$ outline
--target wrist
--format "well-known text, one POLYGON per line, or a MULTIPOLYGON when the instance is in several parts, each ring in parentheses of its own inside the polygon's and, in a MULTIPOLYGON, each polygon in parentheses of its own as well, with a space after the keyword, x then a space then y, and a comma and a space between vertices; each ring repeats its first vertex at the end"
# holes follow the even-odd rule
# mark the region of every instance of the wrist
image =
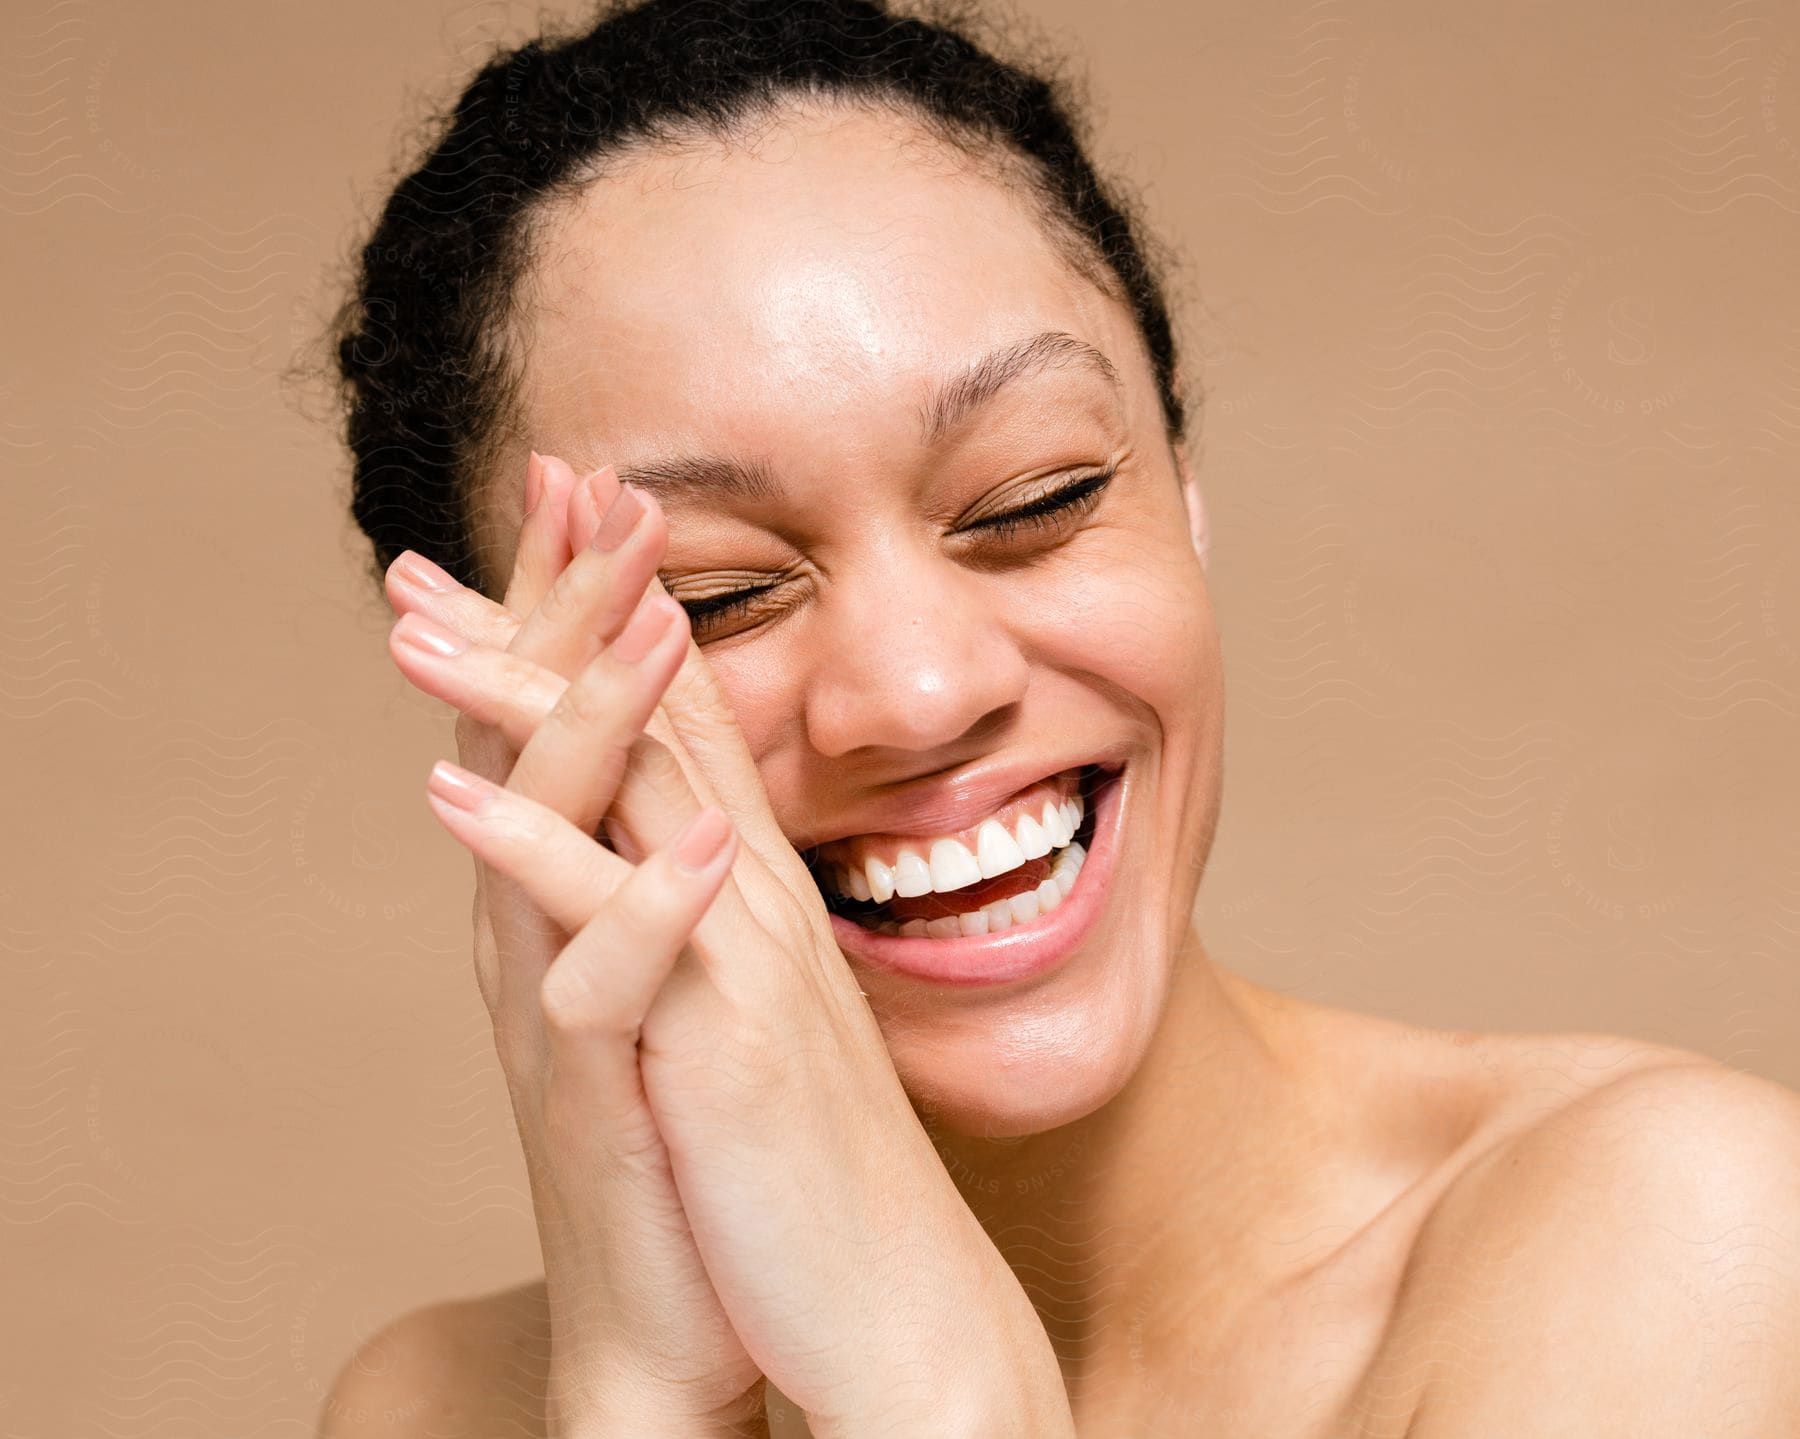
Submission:
POLYGON ((770 1439, 761 1381, 740 1398, 712 1412, 693 1413, 674 1395, 611 1386, 602 1391, 585 1384, 579 1390, 550 1385, 545 1439, 662 1439, 770 1439))
POLYGON ((770 1439, 766 1415, 737 1421, 683 1417, 667 1412, 644 1414, 620 1407, 603 1411, 593 1411, 551 1422, 545 1430, 546 1439, 770 1439))
POLYGON ((923 1434, 938 1439, 1077 1439, 1066 1389, 1059 1368, 1052 1363, 1048 1373, 1039 1365, 980 1370, 962 1366, 933 1385, 911 1385, 881 1401, 860 1401, 855 1407, 829 1415, 806 1414, 812 1439, 914 1439, 923 1434))
POLYGON ((976 1240, 966 1260, 951 1267, 960 1278, 953 1294, 940 1292, 938 1305, 911 1304, 914 1321, 903 1331, 891 1331, 864 1347, 865 1361, 849 1370, 855 1377, 835 1392, 829 1414, 806 1413, 813 1439, 915 1439, 922 1434, 951 1439, 1075 1439, 1076 1433, 1060 1362, 1035 1308, 1012 1271, 966 1209, 961 1210, 976 1240))
POLYGON ((827 1421, 808 1414, 807 1420, 812 1439, 916 1439, 923 1434, 938 1439, 1076 1439, 1076 1432, 1065 1393, 1043 1398, 1016 1396, 1004 1403, 982 1396, 949 1397, 925 1409, 891 1409, 880 1414, 827 1421))

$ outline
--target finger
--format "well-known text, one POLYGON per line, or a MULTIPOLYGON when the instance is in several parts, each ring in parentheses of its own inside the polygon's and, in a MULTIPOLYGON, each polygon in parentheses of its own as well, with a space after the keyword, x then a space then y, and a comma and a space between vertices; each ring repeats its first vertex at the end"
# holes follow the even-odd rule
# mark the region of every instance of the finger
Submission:
MULTIPOLYGON (((607 850, 552 809, 507 786, 498 785, 447 761, 438 761, 428 781, 428 801, 442 823, 481 860, 521 889, 536 910, 571 936, 591 923, 635 867, 607 850)), ((728 871, 692 930, 701 964, 712 979, 722 978, 717 966, 729 967, 735 950, 729 938, 754 922, 741 891, 728 871)), ((542 979, 501 965, 502 1015, 517 1015, 524 1004, 523 985, 542 983, 542 979)))
MULTIPOLYGON (((543 1028, 535 1008, 535 990, 552 957, 570 937, 539 910, 515 882, 476 855, 475 962, 480 989, 492 1021, 496 1047, 509 1076, 534 1073, 544 1054, 543 1028)), ((458 714, 454 728, 457 756, 462 767, 494 784, 504 785, 520 749, 501 729, 465 713, 458 714)))
MULTIPOLYGON (((619 633, 640 602, 666 548, 667 530, 660 511, 652 511, 633 487, 619 485, 613 479, 611 507, 589 543, 564 568, 533 611, 525 616, 509 649, 549 669, 571 676, 619 633)), ((601 482, 612 474, 610 465, 589 480, 595 502, 609 488, 601 482)))
POLYGON ((685 758, 695 789, 705 803, 717 803, 731 817, 746 846, 767 859, 791 848, 768 802, 767 793, 737 717, 704 654, 690 638, 678 670, 663 696, 660 714, 678 754, 685 758))
POLYGON ((632 870, 598 914, 576 934, 551 965, 540 987, 540 1001, 554 1072, 577 1081, 596 1097, 636 1095, 636 1040, 644 1018, 680 953, 726 881, 736 849, 735 833, 723 812, 709 807, 696 813, 681 831, 632 870))
POLYGON ((551 457, 537 456, 541 495, 521 530, 520 547, 506 605, 494 602, 476 590, 462 585, 430 560, 408 549, 387 570, 385 584, 387 599, 397 614, 418 613, 478 645, 497 650, 508 649, 520 629, 521 613, 510 606, 534 606, 555 581, 557 557, 567 558, 566 526, 570 491, 575 487, 572 472, 551 457), (558 528, 565 530, 565 538, 557 538, 558 528))
MULTIPOLYGON (((760 780, 738 734, 736 747, 729 743, 737 723, 697 647, 690 642, 682 670, 694 669, 694 675, 679 682, 690 700, 677 706, 678 724, 659 707, 644 728, 673 757, 700 802, 721 804, 761 851, 785 840, 764 805, 744 802, 736 777, 752 776, 748 794, 761 797, 760 780), (713 767, 735 777, 731 785, 716 785, 710 772, 713 767), (704 758, 687 753, 690 742, 704 758)), ((431 562, 409 550, 388 571, 388 596, 396 611, 419 613, 479 646, 492 650, 511 649, 524 627, 511 604, 523 604, 530 590, 516 579, 504 607, 461 585, 431 562)), ((600 526, 595 489, 578 483, 568 464, 553 456, 537 457, 543 491, 526 522, 516 573, 532 569, 536 545, 556 528, 545 517, 561 516, 566 543, 578 543, 585 553, 600 526)), ((549 712, 541 677, 510 705, 492 689, 483 696, 465 687, 460 702, 429 682, 448 679, 445 665, 431 666, 429 655, 417 666, 400 665, 409 679, 468 713, 482 713, 502 725, 515 753, 526 744, 525 722, 549 712)), ((666 544, 667 522, 654 497, 637 491, 648 512, 628 548, 653 570, 644 585, 654 594, 667 595, 654 570, 655 558, 666 544)), ((629 836, 614 831, 613 842, 641 854, 667 839, 667 830, 645 821, 629 836)), ((565 645, 559 674, 574 669, 566 657, 572 647, 565 645)), ((529 649, 539 650, 542 625, 536 625, 529 649)), ((620 792, 628 796, 637 786, 629 773, 620 792)), ((654 806, 639 802, 634 811, 648 818, 654 806)), ((616 486, 616 474, 608 466, 601 472, 616 486)), ((589 647, 603 642, 590 632, 585 638, 589 647)), ((603 615, 590 629, 609 623, 603 615)))
MULTIPOLYGON (((715 783, 701 757, 689 754, 686 739, 671 720, 670 697, 666 696, 646 727, 646 733, 671 754, 699 802, 721 806, 730 817, 734 827, 767 835, 772 825, 772 816, 757 816, 756 808, 715 783)), ((653 558, 643 585, 650 593, 669 598, 655 569, 668 549, 668 519, 654 494, 627 483, 620 488, 643 504, 644 514, 638 521, 632 544, 642 544, 653 558)), ((648 854, 668 841, 672 830, 660 826, 654 833, 642 830, 624 842, 638 854, 648 854)), ((569 522, 572 538, 586 537, 602 528, 600 519, 591 520, 579 504, 570 504, 569 522)), ((690 640, 683 670, 696 663, 704 665, 697 647, 690 640)), ((607 516, 623 528, 620 510, 607 516)), ((638 812, 653 813, 651 805, 639 803, 638 812)), ((761 793, 761 780, 757 777, 752 794, 761 793)), ((711 685, 711 670, 706 670, 706 683, 711 685)), ((742 758, 750 760, 746 748, 742 758)))
POLYGON ((447 760, 439 760, 428 778, 427 798, 434 813, 458 841, 500 874, 513 881, 548 919, 572 935, 593 919, 630 871, 630 864, 603 848, 552 809, 447 760))
POLYGON ((528 470, 528 488, 538 492, 538 501, 521 523, 514 560, 513 571, 506 588, 503 608, 521 620, 532 611, 571 556, 566 527, 566 498, 575 481, 567 465, 555 457, 535 454, 528 470), (529 469, 537 471, 535 481, 529 469))
POLYGON ((476 590, 463 585, 430 560, 409 549, 398 556, 385 573, 385 595, 396 614, 420 613, 473 642, 504 650, 519 626, 517 617, 476 590))
POLYGON ((635 863, 671 842, 676 834, 708 801, 702 801, 671 747, 650 733, 638 735, 626 759, 625 771, 613 804, 602 820, 603 839, 621 856, 635 863))
POLYGON ((623 776, 627 757, 680 664, 688 633, 686 614, 666 597, 645 596, 621 634, 581 670, 522 750, 507 782, 508 788, 557 811, 583 832, 591 835, 614 802, 623 776))
POLYGON ((534 606, 569 557, 565 505, 572 475, 533 452, 526 468, 527 509, 518 538, 506 604, 497 604, 476 590, 462 585, 429 559, 410 550, 401 553, 385 574, 387 600, 397 613, 421 612, 476 642, 503 649, 515 632, 524 607, 534 606))
MULTIPOLYGON (((416 688, 447 703, 472 720, 499 730, 510 747, 510 756, 516 758, 569 686, 565 678, 501 649, 470 643, 461 635, 414 611, 403 615, 390 633, 390 653, 399 669, 416 688)), ((486 766, 477 771, 492 774, 486 766)))
MULTIPOLYGON (((459 710, 459 762, 497 783, 505 783, 518 758, 552 713, 571 681, 506 652, 462 644, 462 639, 414 612, 396 622, 389 645, 398 667, 416 687, 459 710), (506 742, 505 750, 493 743, 494 732, 506 742)), ((618 778, 613 804, 603 818, 604 843, 633 863, 666 844, 702 803, 669 745, 645 732, 634 738, 618 778)))
POLYGON ((620 482, 614 469, 608 464, 593 472, 591 478, 605 475, 604 482, 596 486, 587 486, 577 483, 572 487, 567 508, 566 522, 571 552, 577 552, 591 543, 594 534, 617 494, 620 482))

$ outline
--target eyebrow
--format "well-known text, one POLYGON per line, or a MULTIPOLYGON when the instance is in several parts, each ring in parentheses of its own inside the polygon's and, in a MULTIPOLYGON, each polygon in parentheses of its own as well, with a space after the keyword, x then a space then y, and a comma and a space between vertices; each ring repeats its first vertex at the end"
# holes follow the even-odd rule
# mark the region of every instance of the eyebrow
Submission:
MULTIPOLYGON (((934 383, 916 414, 922 445, 934 448, 1016 379, 1050 369, 1075 368, 1099 376, 1117 393, 1123 388, 1117 369, 1102 351, 1071 333, 1048 330, 998 348, 957 374, 934 383)), ((782 497, 781 482, 767 462, 716 455, 673 454, 616 469, 620 479, 652 492, 664 504, 723 498, 769 503, 782 497)))

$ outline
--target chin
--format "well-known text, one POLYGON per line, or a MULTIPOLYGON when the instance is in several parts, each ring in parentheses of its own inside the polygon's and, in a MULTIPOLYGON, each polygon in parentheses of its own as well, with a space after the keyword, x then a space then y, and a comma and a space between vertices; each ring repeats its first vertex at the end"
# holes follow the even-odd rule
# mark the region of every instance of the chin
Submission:
POLYGON ((941 1036, 936 1044, 925 1035, 912 1036, 894 1055, 900 1078, 927 1128, 970 1140, 1018 1139, 1055 1130, 1083 1119, 1107 1105, 1126 1088, 1146 1052, 1154 1022, 1123 1016, 1095 1016, 1073 1009, 1029 1023, 1009 1025, 1002 1034, 988 1030, 987 1054, 978 1040, 960 1043, 941 1036))
POLYGON ((1143 1066, 1167 1014, 1177 964, 1200 961, 1186 953, 1193 904, 1218 819, 1221 746, 1215 734, 1193 759, 1186 783, 1165 784, 1167 751, 1100 771, 1087 792, 1092 796, 1091 853, 1064 908, 1084 899, 1087 909, 1073 914, 1081 926, 1074 942, 1053 961, 1012 982, 962 985, 925 984, 865 970, 865 985, 903 1085, 929 1130, 972 1140, 1021 1139, 1076 1123, 1118 1099, 1143 1066))
POLYGON ((1180 833, 1178 816, 1153 814, 1150 801, 1160 791, 1150 767, 1127 763, 1094 776, 1089 856, 1064 907, 1076 933, 1067 948, 1013 982, 946 986, 869 972, 864 982, 900 1078, 927 1128, 969 1139, 1017 1139, 1070 1125, 1102 1109, 1126 1088, 1146 1057, 1165 1009, 1179 940, 1193 899, 1176 881, 1185 867, 1145 863, 1156 834, 1180 833))

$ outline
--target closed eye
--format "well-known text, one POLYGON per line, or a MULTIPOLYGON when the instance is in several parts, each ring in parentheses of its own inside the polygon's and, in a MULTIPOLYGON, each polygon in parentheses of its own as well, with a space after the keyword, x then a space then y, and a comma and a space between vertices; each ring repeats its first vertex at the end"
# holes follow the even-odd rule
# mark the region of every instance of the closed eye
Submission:
POLYGON ((1093 475, 1088 476, 1017 509, 976 522, 967 528, 991 533, 1010 534, 1026 528, 1039 527, 1059 522, 1067 512, 1091 507, 1116 474, 1116 466, 1093 475))
MULTIPOLYGON (((1117 465, 1078 480, 1014 510, 971 523, 964 531, 1006 536, 1060 524, 1071 515, 1092 509, 1117 473, 1117 465)), ((750 613, 761 597, 780 587, 776 583, 729 592, 723 595, 679 601, 687 612, 696 637, 727 620, 750 613)))
POLYGON ((679 601, 687 612, 697 636, 706 626, 746 613, 757 598, 773 590, 776 586, 769 585, 729 592, 725 595, 696 600, 683 600, 679 601))

